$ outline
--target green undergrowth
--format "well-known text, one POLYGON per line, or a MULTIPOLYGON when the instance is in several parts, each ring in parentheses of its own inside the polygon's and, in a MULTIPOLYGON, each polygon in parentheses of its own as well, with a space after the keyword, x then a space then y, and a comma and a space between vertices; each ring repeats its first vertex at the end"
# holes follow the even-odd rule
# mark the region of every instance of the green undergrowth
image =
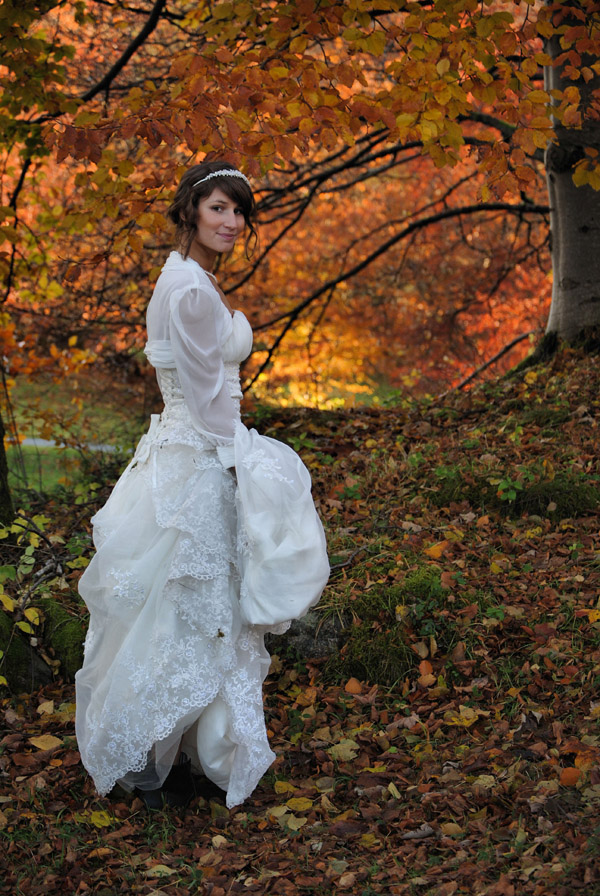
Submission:
POLYGON ((600 503, 600 478, 596 475, 586 475, 580 472, 560 472, 551 478, 537 477, 537 473, 521 465, 512 471, 504 470, 495 474, 479 474, 472 469, 464 472, 459 468, 437 468, 435 474, 438 484, 432 486, 430 499, 435 506, 442 508, 450 504, 465 501, 472 507, 482 511, 493 510, 505 515, 518 517, 524 514, 544 514, 561 519, 579 516, 595 510, 600 503))
POLYGON ((325 678, 341 683, 351 677, 392 686, 407 676, 414 666, 415 655, 411 645, 415 640, 435 638, 442 649, 448 648, 457 639, 457 634, 444 616, 446 592, 441 588, 439 571, 435 568, 423 566, 412 571, 400 585, 375 585, 348 605, 349 624, 343 634, 345 643, 338 655, 331 656, 324 667, 325 678))

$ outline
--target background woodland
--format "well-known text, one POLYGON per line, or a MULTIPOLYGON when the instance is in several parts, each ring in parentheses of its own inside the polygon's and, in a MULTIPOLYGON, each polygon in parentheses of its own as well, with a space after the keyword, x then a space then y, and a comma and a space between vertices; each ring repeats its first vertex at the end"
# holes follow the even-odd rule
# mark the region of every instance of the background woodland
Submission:
POLYGON ((63 893, 224 894, 248 892, 324 896, 339 891, 365 896, 567 896, 599 893, 600 558, 597 547, 600 476, 597 459, 599 406, 600 4, 593 2, 406 0, 218 0, 0 0, 0 352, 3 393, 0 411, 0 623, 0 822, 4 851, 0 892, 20 896, 63 893), (185 818, 162 813, 149 820, 136 799, 99 800, 80 765, 74 733, 73 675, 80 665, 86 619, 76 584, 92 553, 88 520, 105 499, 160 400, 143 355, 145 307, 173 238, 164 214, 178 178, 190 162, 221 157, 242 167, 257 189, 260 242, 250 260, 237 250, 218 270, 219 280, 255 326, 255 350, 244 368, 246 421, 300 451, 312 475, 314 496, 327 531, 333 576, 307 628, 270 645, 274 662, 264 690, 269 736, 279 758, 247 805, 229 813, 218 799, 198 798, 185 818), (29 446, 27 435, 52 443, 29 446))

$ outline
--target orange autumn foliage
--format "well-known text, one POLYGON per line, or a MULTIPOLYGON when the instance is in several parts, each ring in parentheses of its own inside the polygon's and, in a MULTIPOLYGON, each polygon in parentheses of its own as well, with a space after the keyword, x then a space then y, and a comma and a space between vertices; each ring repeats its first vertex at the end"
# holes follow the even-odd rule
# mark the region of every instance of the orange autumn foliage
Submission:
MULTIPOLYGON (((403 390, 438 391, 456 382, 512 340, 542 328, 549 300, 549 266, 542 152, 557 122, 573 127, 584 112, 580 84, 594 78, 574 57, 597 52, 598 34, 565 16, 573 4, 480 4, 472 0, 333 4, 261 2, 142 2, 135 7, 69 0, 63 3, 4 5, 2 112, 4 249, 0 264, 5 283, 5 308, 20 343, 31 333, 37 347, 30 364, 47 363, 51 344, 67 355, 74 339, 82 350, 139 364, 144 312, 152 282, 171 242, 163 211, 179 174, 191 160, 215 155, 233 159, 254 178, 258 193, 263 248, 250 265, 238 255, 222 271, 223 282, 250 314, 257 333, 256 350, 244 373, 258 397, 317 404, 364 400, 374 391, 397 400, 403 390), (571 86, 550 94, 539 85, 540 72, 554 62, 543 50, 550 37, 561 42, 556 64, 570 67, 571 86)), ((599 174, 592 154, 577 163, 578 180, 593 185, 599 174)), ((10 373, 20 366, 13 349, 5 362, 10 373)), ((580 6, 595 17, 595 3, 585 0, 580 6)))

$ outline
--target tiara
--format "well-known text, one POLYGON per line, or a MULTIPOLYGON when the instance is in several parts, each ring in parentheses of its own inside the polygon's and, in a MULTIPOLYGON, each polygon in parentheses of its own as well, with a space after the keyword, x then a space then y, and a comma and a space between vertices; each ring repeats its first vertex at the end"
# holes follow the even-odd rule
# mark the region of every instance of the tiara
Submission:
POLYGON ((235 169, 223 169, 210 173, 206 176, 192 185, 194 187, 210 179, 223 176, 240 178, 250 186, 250 183, 247 177, 241 172, 235 169))

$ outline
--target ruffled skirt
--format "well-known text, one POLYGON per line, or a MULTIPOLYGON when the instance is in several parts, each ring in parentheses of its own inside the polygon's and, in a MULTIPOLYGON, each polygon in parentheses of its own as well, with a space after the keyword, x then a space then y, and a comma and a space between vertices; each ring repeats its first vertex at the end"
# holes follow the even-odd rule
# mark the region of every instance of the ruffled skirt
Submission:
POLYGON ((263 642, 264 626, 250 625, 240 613, 240 559, 247 550, 238 520, 235 478, 221 466, 214 448, 181 417, 162 414, 141 441, 132 462, 120 478, 104 508, 93 518, 96 553, 80 581, 80 592, 91 614, 83 667, 76 676, 76 732, 82 760, 101 794, 108 793, 117 781, 127 788, 153 789, 162 785, 181 744, 194 766, 227 792, 227 806, 239 805, 251 793, 274 759, 267 738, 263 710, 262 685, 270 664, 263 642))

